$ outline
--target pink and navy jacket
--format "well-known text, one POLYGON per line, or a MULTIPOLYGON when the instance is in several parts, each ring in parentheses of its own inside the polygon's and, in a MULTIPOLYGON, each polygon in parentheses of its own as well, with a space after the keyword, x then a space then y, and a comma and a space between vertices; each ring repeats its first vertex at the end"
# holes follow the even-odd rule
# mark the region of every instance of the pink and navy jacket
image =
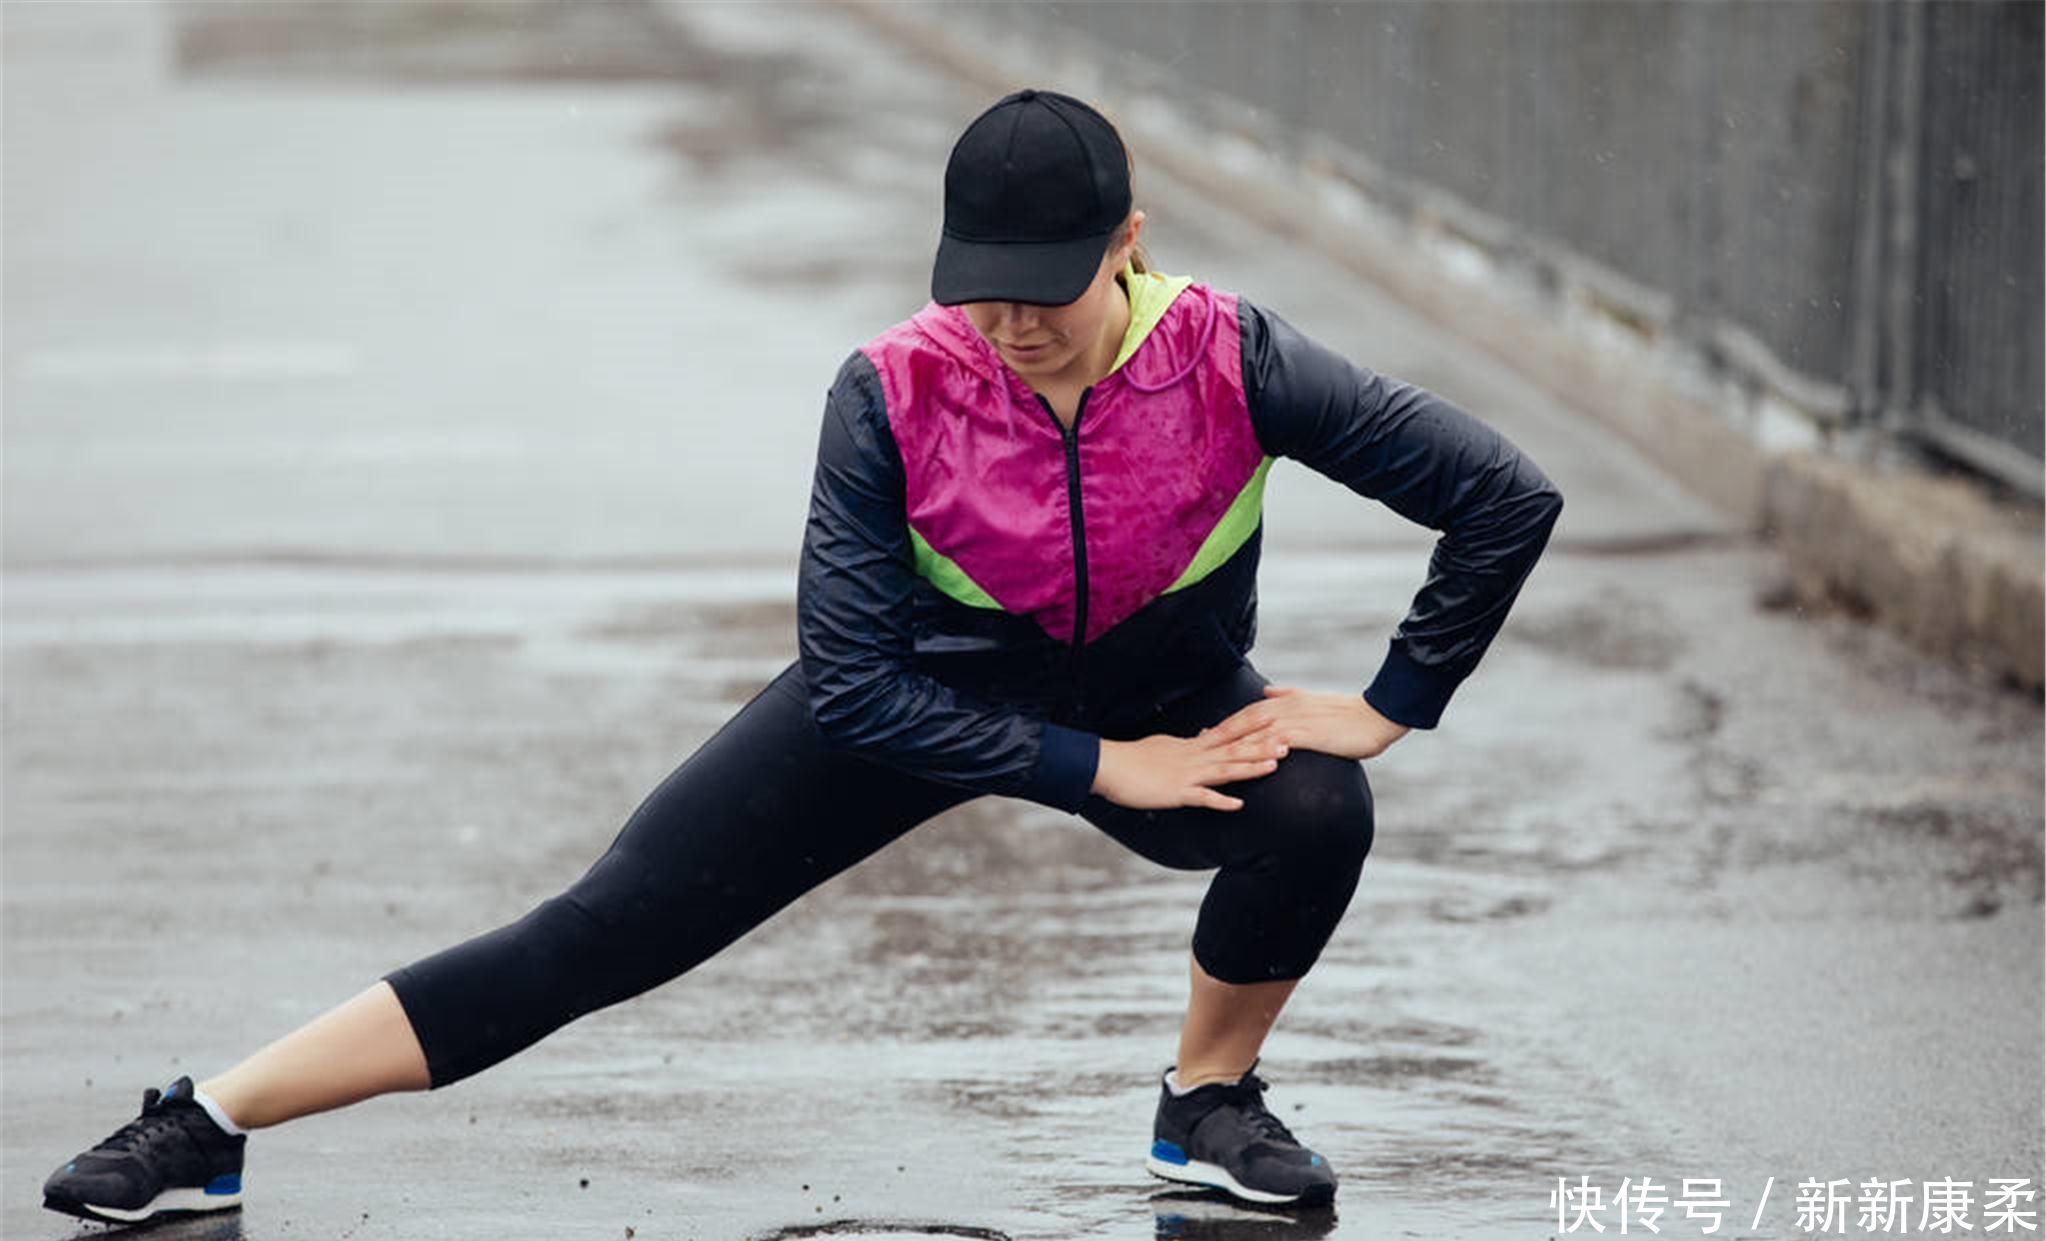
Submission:
POLYGON ((927 778, 1076 811, 1090 794, 1101 737, 1141 737, 1158 707, 1244 662, 1254 639, 1263 488, 1272 459, 1290 457, 1442 533, 1423 583, 1364 697, 1389 720, 1429 729, 1490 643, 1547 540, 1562 499, 1540 470, 1493 429, 1433 394, 1354 366, 1247 300, 1181 279, 1139 275, 1130 280, 1134 324, 1118 367, 1084 394, 1070 432, 956 309, 932 305, 863 346, 842 367, 827 400, 799 582, 799 643, 815 721, 831 742, 927 778))

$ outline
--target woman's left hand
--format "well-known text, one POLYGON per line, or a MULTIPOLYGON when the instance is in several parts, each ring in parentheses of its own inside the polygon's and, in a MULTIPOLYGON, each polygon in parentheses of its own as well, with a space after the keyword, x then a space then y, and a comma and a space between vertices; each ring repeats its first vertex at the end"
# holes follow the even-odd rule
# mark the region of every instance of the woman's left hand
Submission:
POLYGON ((1408 726, 1397 724, 1381 715, 1362 696, 1308 691, 1290 687, 1266 686, 1264 701, 1243 707, 1216 727, 1228 727, 1233 721, 1269 729, 1292 749, 1306 749, 1353 759, 1375 758, 1410 731, 1408 726))

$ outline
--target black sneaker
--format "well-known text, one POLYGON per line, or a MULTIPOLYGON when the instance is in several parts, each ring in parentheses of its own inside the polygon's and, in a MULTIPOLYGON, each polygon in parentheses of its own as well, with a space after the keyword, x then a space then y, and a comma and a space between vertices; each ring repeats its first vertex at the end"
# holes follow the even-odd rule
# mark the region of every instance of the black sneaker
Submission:
POLYGON ((1169 1180, 1219 1189, 1243 1201, 1264 1204, 1324 1203, 1333 1199, 1338 1179, 1325 1160, 1299 1143, 1279 1119, 1266 1109, 1261 1098, 1268 1085, 1251 1071, 1236 1082, 1207 1084, 1176 1098, 1163 1084, 1154 1127, 1154 1142, 1145 1167, 1154 1175, 1169 1180))
POLYGON ((85 1218, 120 1223, 135 1223, 169 1214, 212 1212, 241 1205, 241 1174, 246 1136, 226 1134, 194 1099, 191 1078, 181 1077, 164 1091, 147 1090, 140 1116, 51 1174, 44 1186, 46 1208, 85 1218))

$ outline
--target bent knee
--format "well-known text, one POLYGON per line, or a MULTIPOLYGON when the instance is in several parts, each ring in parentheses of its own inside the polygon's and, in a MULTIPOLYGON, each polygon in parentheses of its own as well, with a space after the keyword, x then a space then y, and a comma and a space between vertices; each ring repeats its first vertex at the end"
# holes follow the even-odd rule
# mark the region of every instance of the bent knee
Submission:
POLYGON ((1308 751, 1294 754, 1266 781, 1254 808, 1262 822, 1260 832, 1272 850, 1292 862, 1354 873, 1362 866, 1375 837, 1374 804, 1362 764, 1308 751))

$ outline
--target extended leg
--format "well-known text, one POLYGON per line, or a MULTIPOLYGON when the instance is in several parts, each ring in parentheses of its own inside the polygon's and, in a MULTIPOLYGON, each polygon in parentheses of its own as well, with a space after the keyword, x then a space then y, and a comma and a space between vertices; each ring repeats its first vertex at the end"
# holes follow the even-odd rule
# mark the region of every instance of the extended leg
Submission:
POLYGON ((879 767, 826 746, 810 721, 800 671, 792 666, 647 797, 600 860, 577 883, 513 923, 400 969, 367 991, 252 1056, 203 1087, 244 1128, 265 1126, 391 1091, 442 1086, 495 1064, 577 1017, 641 993, 699 964, 805 892, 970 794, 879 767))
POLYGON ((572 887, 516 922, 407 967, 210 1081, 196 1095, 187 1078, 146 1094, 141 1114, 100 1144, 61 1165, 43 1185, 47 1208, 113 1223, 135 1223, 176 1212, 211 1212, 241 1205, 244 1136, 221 1128, 209 1102, 240 1129, 270 1125, 392 1091, 443 1085, 496 1063, 578 1016, 639 993, 701 962, 801 894, 970 794, 869 764, 826 746, 812 724, 799 671, 791 667, 645 800, 602 858, 572 887))

